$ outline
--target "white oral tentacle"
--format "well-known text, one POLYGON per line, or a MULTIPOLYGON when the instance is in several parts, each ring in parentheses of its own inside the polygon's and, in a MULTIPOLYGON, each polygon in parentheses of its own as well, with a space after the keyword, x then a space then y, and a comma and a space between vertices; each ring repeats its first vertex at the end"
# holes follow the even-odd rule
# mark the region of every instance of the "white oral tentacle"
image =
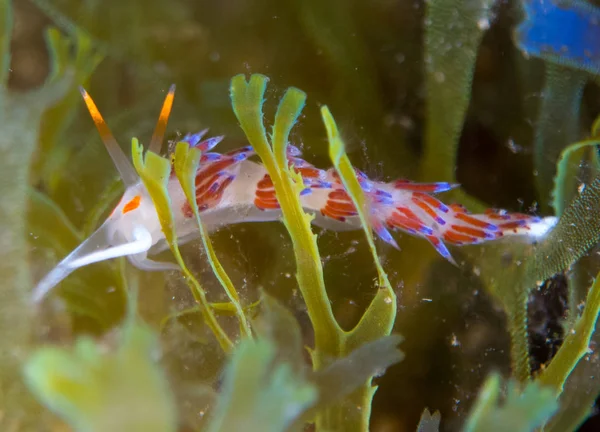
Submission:
POLYGON ((70 274, 75 270, 81 267, 94 263, 104 261, 109 259, 141 253, 149 250, 152 245, 152 237, 148 230, 142 226, 136 226, 133 231, 134 240, 129 242, 114 246, 108 245, 107 233, 109 222, 109 220, 83 242, 65 258, 36 285, 33 291, 32 297, 33 303, 39 303, 55 287, 70 274))

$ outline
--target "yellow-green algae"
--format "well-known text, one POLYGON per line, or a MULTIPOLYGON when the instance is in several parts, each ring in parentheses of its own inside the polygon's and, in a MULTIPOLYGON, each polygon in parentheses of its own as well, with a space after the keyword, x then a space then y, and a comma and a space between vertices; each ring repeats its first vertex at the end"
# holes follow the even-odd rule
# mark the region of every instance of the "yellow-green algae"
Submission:
POLYGON ((81 337, 71 349, 48 347, 38 349, 26 363, 24 372, 28 385, 41 402, 64 419, 75 431, 90 432, 124 431, 173 432, 177 430, 176 408, 165 373, 157 362, 158 344, 156 336, 150 329, 136 321, 134 316, 130 315, 120 332, 116 347, 110 348, 99 344, 89 337, 81 337))
POLYGON ((251 337, 252 333, 247 319, 241 305, 239 296, 231 280, 220 263, 212 245, 208 232, 201 221, 195 191, 195 180, 201 157, 201 152, 197 149, 190 148, 189 144, 180 141, 176 148, 173 161, 175 172, 183 190, 196 218, 204 249, 207 253, 208 260, 213 271, 227 295, 233 307, 240 324, 240 331, 246 337, 251 337))
POLYGON ((214 334, 222 348, 228 352, 234 347, 231 339, 225 332, 217 320, 207 299, 205 290, 187 267, 180 252, 173 220, 174 218, 168 193, 167 185, 171 171, 171 164, 169 160, 161 157, 152 152, 143 153, 143 149, 137 139, 132 139, 132 153, 134 165, 154 203, 165 238, 177 262, 183 272, 206 323, 214 334))
MULTIPOLYGON (((323 270, 315 236, 310 228, 312 217, 304 212, 298 195, 303 187, 301 177, 290 169, 287 160, 287 148, 289 134, 305 103, 306 95, 296 88, 288 89, 280 101, 275 117, 271 142, 269 142, 263 122, 263 105, 267 82, 266 76, 254 74, 247 82, 243 75, 234 76, 231 83, 231 96, 234 112, 250 143, 261 159, 273 182, 283 216, 283 220, 292 240, 296 262, 296 276, 315 334, 315 345, 311 352, 314 369, 319 370, 335 359, 345 355, 362 344, 390 334, 395 319, 396 309, 395 295, 388 285, 379 291, 355 328, 348 332, 342 330, 333 315, 323 280, 323 270)), ((345 430, 365 430, 368 426, 372 398, 376 390, 368 379, 362 388, 355 392, 346 403, 328 409, 317 416, 317 427, 326 429, 336 427, 345 430)), ((343 149, 339 141, 334 140, 338 135, 331 117, 325 115, 324 120, 329 131, 330 143, 337 160, 343 157, 343 149)), ((352 190, 354 200, 359 200, 356 190, 352 190)), ((372 235, 367 225, 368 236, 372 235)), ((380 276, 383 283, 386 276, 380 276)))

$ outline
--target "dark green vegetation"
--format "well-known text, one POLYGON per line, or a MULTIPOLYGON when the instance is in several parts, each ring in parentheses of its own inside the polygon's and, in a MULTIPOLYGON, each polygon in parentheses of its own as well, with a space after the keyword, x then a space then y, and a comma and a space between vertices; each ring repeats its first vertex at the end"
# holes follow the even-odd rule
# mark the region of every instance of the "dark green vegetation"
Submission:
MULTIPOLYGON (((45 41, 27 41, 28 26, 46 26, 38 9, 23 1, 0 0, 0 53, 2 61, 0 104, 0 384, 1 430, 61 430, 65 422, 78 430, 237 430, 283 431, 315 421, 319 430, 364 430, 370 415, 371 430, 416 430, 436 430, 441 414, 441 430, 531 430, 546 423, 545 430, 574 430, 588 415, 599 390, 600 361, 593 349, 599 335, 592 333, 600 306, 600 283, 593 283, 600 267, 595 249, 600 233, 600 183, 596 150, 599 136, 596 75, 546 58, 525 60, 510 38, 520 14, 518 2, 500 5, 485 0, 419 3, 297 0, 292 2, 34 1, 50 18, 45 41), (226 229, 180 249, 168 224, 171 212, 161 179, 171 168, 166 159, 143 151, 136 141, 124 147, 153 196, 175 255, 189 275, 141 273, 119 260, 76 271, 39 310, 27 303, 32 283, 91 232, 109 211, 122 190, 110 161, 80 101, 76 86, 88 87, 122 145, 135 136, 148 142, 164 90, 172 81, 179 85, 169 136, 210 126, 213 134, 227 134, 222 151, 250 141, 272 175, 284 210, 285 224, 250 224, 226 229), (400 252, 374 243, 369 231, 311 235, 307 216, 298 210, 297 183, 282 161, 288 134, 316 164, 336 166, 357 204, 363 198, 348 173, 351 161, 373 177, 461 181, 465 187, 447 197, 478 211, 484 204, 562 216, 553 234, 536 246, 514 241, 452 250, 461 268, 446 263, 422 240, 399 236, 400 252), (46 52, 33 66, 23 66, 23 45, 46 52), (26 82, 27 70, 50 66, 44 82, 26 82), (549 297, 562 287, 568 307, 547 306, 549 297), (240 72, 264 73, 272 78, 268 89, 263 75, 239 76, 240 72), (566 271, 565 283, 543 282, 566 271), (551 361, 548 348, 565 339, 551 361), (538 312, 527 329, 528 308, 538 312), (372 402, 374 377, 379 388, 372 402)), ((199 156, 181 143, 176 145, 174 171, 185 190, 199 156)))

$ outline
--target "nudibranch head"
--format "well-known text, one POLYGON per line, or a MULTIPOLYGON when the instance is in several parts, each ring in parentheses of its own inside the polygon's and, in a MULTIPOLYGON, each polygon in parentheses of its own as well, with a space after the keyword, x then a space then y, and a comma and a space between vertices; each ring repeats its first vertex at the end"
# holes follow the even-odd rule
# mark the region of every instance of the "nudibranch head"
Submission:
POLYGON ((144 185, 141 182, 128 188, 117 205, 114 209, 105 223, 108 225, 107 232, 109 243, 114 244, 133 240, 133 229, 137 226, 141 226, 149 232, 153 239, 152 246, 165 236, 163 236, 160 223, 153 202, 144 185))
MULTIPOLYGON (((91 97, 82 87, 81 90, 82 97, 99 132, 103 142, 117 169, 126 188, 125 193, 109 217, 97 230, 66 257, 37 284, 33 292, 33 302, 39 302, 57 285, 72 272, 78 268, 97 262, 118 257, 127 257, 138 267, 148 270, 161 270, 179 268, 173 264, 150 261, 146 257, 151 247, 164 238, 159 220, 151 198, 131 163, 118 144, 91 97)), ((166 97, 150 145, 152 151, 159 152, 173 102, 175 88, 173 84, 166 97)))

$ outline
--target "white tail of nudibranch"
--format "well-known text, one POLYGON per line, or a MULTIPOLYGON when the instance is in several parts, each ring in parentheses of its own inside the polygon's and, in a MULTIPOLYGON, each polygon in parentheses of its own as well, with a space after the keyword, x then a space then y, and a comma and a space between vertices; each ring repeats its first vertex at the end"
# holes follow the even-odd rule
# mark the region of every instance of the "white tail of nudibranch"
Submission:
MULTIPOLYGON (((109 218, 91 235, 57 265, 34 287, 32 298, 35 303, 39 302, 56 286, 71 273, 80 267, 114 258, 127 256, 136 267, 146 270, 156 270, 179 269, 175 264, 166 262, 157 262, 147 259, 147 254, 151 247, 164 237, 152 201, 134 168, 118 144, 89 94, 81 87, 81 93, 102 140, 118 171, 126 189, 123 196, 109 218)), ((175 85, 172 85, 164 101, 157 124, 150 143, 149 150, 156 152, 160 151, 175 93, 175 85)))

